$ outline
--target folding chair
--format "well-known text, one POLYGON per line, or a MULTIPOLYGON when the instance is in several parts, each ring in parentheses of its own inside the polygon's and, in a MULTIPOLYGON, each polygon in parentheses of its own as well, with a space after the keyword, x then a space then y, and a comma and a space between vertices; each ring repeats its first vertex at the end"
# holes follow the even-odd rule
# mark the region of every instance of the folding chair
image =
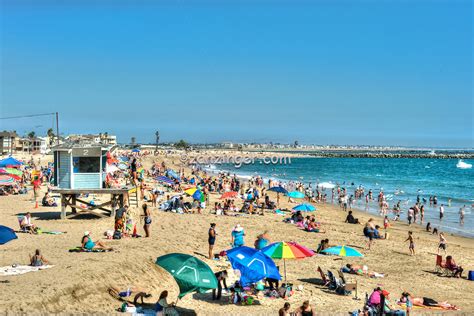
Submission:
POLYGON ((353 291, 355 291, 355 295, 354 299, 357 300, 359 300, 358 295, 357 280, 355 280, 347 281, 344 274, 341 270, 338 270, 338 274, 343 283, 344 289, 344 290, 352 292, 353 291))
POLYGON ((328 286, 330 283, 330 282, 326 277, 325 273, 322 270, 320 266, 318 266, 317 270, 320 274, 322 282, 323 280, 324 286, 328 286))

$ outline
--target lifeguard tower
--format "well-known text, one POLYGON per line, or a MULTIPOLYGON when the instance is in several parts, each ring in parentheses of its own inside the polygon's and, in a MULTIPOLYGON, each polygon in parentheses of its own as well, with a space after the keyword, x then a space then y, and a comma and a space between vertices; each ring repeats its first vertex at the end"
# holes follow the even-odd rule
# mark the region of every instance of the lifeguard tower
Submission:
POLYGON ((114 152, 115 146, 106 145, 94 143, 65 143, 53 148, 54 160, 54 182, 57 188, 52 191, 61 195, 61 219, 73 217, 84 212, 90 213, 100 217, 113 216, 116 208, 124 206, 124 198, 128 193, 128 188, 118 189, 105 188, 104 183, 106 175, 107 154, 114 152), (109 194, 111 199, 99 205, 79 198, 82 195, 87 195, 90 194, 109 194), (66 209, 69 205, 72 210, 72 214, 66 215, 66 209), (111 204, 111 209, 104 208, 111 204))

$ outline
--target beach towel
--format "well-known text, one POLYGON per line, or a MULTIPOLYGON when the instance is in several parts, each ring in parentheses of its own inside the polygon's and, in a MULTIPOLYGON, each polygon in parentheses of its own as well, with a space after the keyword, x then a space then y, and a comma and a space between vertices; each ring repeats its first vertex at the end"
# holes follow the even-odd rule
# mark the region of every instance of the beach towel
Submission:
POLYGON ((14 267, 12 266, 0 267, 0 276, 8 276, 24 274, 29 272, 33 272, 46 269, 53 267, 53 265, 45 265, 37 267, 32 266, 18 265, 14 267))
POLYGON ((107 252, 110 250, 100 249, 84 249, 81 247, 77 247, 75 248, 69 249, 69 252, 107 252))

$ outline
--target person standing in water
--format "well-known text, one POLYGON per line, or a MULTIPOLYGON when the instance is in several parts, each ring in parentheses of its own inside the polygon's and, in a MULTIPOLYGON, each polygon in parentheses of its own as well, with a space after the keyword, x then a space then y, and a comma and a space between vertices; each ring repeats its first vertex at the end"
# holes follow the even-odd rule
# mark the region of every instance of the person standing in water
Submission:
POLYGON ((423 224, 424 216, 424 205, 421 205, 420 210, 420 224, 423 224))
POLYGON ((444 204, 441 204, 440 208, 439 209, 439 217, 440 221, 443 219, 444 215, 444 204))
POLYGON ((415 254, 415 245, 414 243, 413 232, 411 231, 408 232, 408 238, 404 242, 409 241, 409 247, 410 253, 413 257, 415 254))
POLYGON ((462 205, 464 206, 460 208, 459 212, 460 220, 460 224, 463 225, 464 223, 465 209, 465 205, 462 205))

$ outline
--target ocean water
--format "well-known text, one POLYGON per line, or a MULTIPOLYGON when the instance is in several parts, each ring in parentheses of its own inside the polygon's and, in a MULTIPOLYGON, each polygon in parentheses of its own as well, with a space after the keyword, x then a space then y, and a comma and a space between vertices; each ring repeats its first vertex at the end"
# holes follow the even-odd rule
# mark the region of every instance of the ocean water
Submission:
MULTIPOLYGON (((285 181, 300 181, 307 184, 311 181, 313 189, 317 183, 326 182, 337 183, 346 188, 349 194, 354 194, 354 189, 361 185, 365 188, 365 193, 372 189, 375 201, 379 190, 383 189, 391 208, 400 199, 403 212, 400 217, 401 221, 406 221, 406 211, 416 203, 417 194, 422 198, 426 198, 424 223, 431 222, 432 226, 442 230, 474 238, 474 216, 472 208, 474 201, 474 169, 460 169, 456 167, 458 161, 454 159, 408 159, 386 158, 291 158, 291 164, 283 164, 267 165, 257 160, 253 164, 243 165, 239 168, 229 165, 212 166, 213 171, 227 171, 246 178, 255 175, 259 175, 266 179, 270 178, 285 181), (466 204, 464 225, 459 224, 459 208, 466 204), (438 201, 437 207, 429 207, 429 196, 437 195, 438 201), (441 223, 439 220, 439 208, 440 204, 445 204, 445 214, 441 223), (447 199, 452 199, 449 207, 447 199)), ((355 202, 354 208, 378 214, 379 209, 376 201, 370 203, 367 210, 365 200, 355 202)), ((329 203, 331 198, 331 191, 326 189, 329 203)), ((473 165, 474 161, 464 161, 473 165)))

